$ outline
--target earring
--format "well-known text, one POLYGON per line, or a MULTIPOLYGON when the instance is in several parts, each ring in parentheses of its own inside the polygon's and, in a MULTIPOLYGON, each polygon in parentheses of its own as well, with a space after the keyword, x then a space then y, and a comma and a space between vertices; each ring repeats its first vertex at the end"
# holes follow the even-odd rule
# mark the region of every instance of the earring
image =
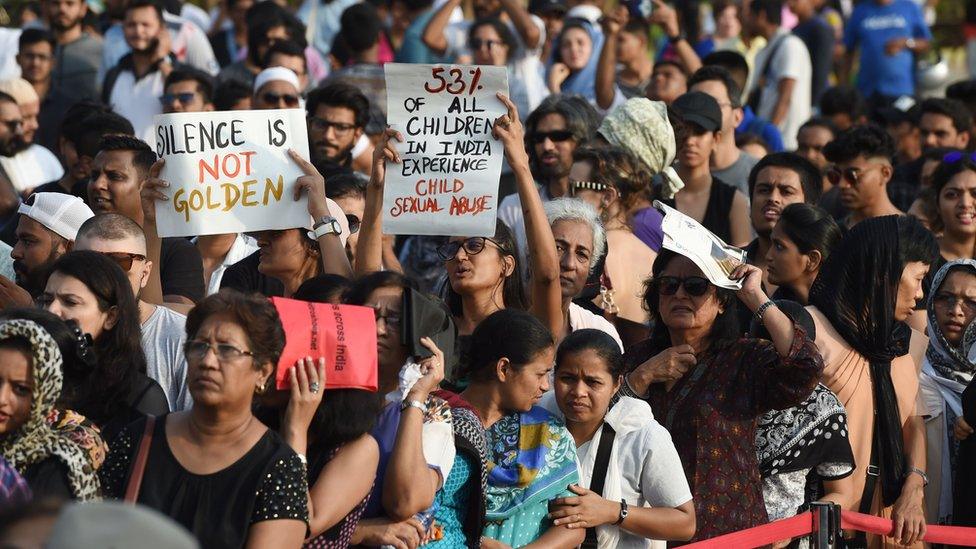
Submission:
POLYGON ((265 382, 256 386, 255 390, 255 394, 261 395, 265 393, 266 389, 267 389, 266 382, 265 382))

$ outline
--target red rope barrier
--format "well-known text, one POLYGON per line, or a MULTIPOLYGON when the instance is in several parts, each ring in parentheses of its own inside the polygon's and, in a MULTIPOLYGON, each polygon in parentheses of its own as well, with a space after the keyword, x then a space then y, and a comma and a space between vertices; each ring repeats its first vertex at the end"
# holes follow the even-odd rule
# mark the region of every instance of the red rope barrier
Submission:
MULTIPOLYGON (((972 547, 976 547, 976 528, 935 525, 927 525, 927 530, 923 540, 927 542, 972 547)), ((879 535, 889 535, 893 529, 893 522, 889 519, 848 511, 841 511, 841 525, 842 529, 861 531, 879 535)))
POLYGON ((777 521, 764 525, 728 534, 682 546, 685 549, 727 549, 731 548, 760 547, 778 541, 808 534, 813 533, 813 514, 809 511, 793 517, 777 521))

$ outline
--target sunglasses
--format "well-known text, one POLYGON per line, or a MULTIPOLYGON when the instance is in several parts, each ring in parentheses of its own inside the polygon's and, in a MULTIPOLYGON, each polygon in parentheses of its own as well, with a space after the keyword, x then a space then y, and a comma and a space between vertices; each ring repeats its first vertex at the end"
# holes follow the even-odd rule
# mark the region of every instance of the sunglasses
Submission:
POLYGON ((484 40, 476 38, 471 40, 471 49, 475 50, 479 50, 483 47, 487 47, 490 51, 494 46, 499 46, 505 44, 501 41, 497 40, 484 40))
POLYGON ((455 259, 460 249, 463 248, 467 255, 475 255, 483 251, 487 242, 491 242, 501 249, 500 245, 492 239, 485 237, 472 237, 461 241, 451 241, 441 246, 437 249, 437 253, 443 262, 450 261, 455 259))
POLYGON ((703 295, 707 292, 711 285, 710 281, 702 277, 694 276, 682 278, 667 276, 661 276, 656 279, 655 283, 657 284, 660 295, 671 296, 675 295, 680 287, 684 287, 686 293, 691 296, 698 297, 703 295))
POLYGON ((574 137, 572 132, 568 130, 555 130, 557 131, 545 132, 539 132, 533 133, 531 138, 534 143, 538 144, 542 143, 547 139, 553 142, 564 142, 573 139, 574 137))
POLYGON ((359 232, 361 225, 361 221, 359 217, 353 214, 346 214, 346 217, 349 228, 349 233, 352 234, 359 232))
POLYGON ((183 106, 193 101, 196 95, 194 92, 187 92, 183 93, 169 94, 171 93, 164 94, 160 97, 160 101, 164 107, 172 107, 178 100, 183 106))
POLYGON ((308 117, 308 123, 309 127, 314 130, 320 132, 326 132, 330 128, 334 129, 335 133, 338 135, 344 135, 356 128, 355 124, 339 123, 333 122, 317 117, 308 117))
POLYGON ((851 167, 842 170, 837 167, 833 167, 827 170, 825 174, 829 182, 833 185, 838 185, 842 179, 845 180, 853 186, 857 186, 859 183, 859 178, 865 173, 870 170, 881 167, 879 164, 862 169, 851 167))
POLYGON ((106 252, 101 254, 116 262, 127 274, 131 269, 134 260, 136 260, 143 262, 147 259, 145 255, 132 253, 120 252, 106 252))
POLYGON ((966 159, 968 159, 969 162, 976 163, 976 152, 971 153, 967 155, 960 151, 954 151, 946 154, 943 158, 943 163, 948 164, 955 164, 966 159))
POLYGON ((278 104, 283 101, 287 107, 297 107, 299 103, 299 99, 298 95, 292 94, 278 94, 271 92, 262 93, 262 98, 265 103, 272 104, 278 104))

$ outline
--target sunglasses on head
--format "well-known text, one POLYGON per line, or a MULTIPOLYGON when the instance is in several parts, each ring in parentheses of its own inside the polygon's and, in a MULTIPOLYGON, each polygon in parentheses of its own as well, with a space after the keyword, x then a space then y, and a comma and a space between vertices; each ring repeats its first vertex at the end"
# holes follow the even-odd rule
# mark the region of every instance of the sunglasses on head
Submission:
POLYGON ((555 130, 557 131, 545 132, 537 132, 533 133, 532 138, 533 142, 537 144, 543 143, 547 139, 553 142, 564 142, 573 139, 573 133, 568 130, 555 130))
POLYGON ((449 242, 441 246, 437 249, 437 253, 442 261, 450 261, 455 259, 460 249, 463 248, 467 255, 475 255, 483 251, 487 242, 491 242, 501 248, 496 241, 486 237, 472 237, 464 240, 454 241, 449 242))
POLYGON ((262 95, 262 99, 269 104, 277 104, 282 101, 289 107, 297 107, 299 103, 299 99, 298 95, 292 94, 278 94, 271 92, 266 92, 262 95))
POLYGON ((967 158, 969 162, 976 163, 976 152, 971 153, 967 155, 960 151, 953 151, 946 154, 943 158, 943 163, 948 164, 955 164, 967 158))
POLYGON ((590 181, 581 181, 576 180, 570 181, 569 192, 570 196, 576 196, 577 193, 582 190, 590 190, 599 192, 607 189, 608 185, 590 181))
POLYGON ((130 270, 134 261, 137 260, 143 262, 147 259, 145 255, 132 253, 120 252, 105 252, 101 254, 116 262, 127 274, 130 270))
POLYGON ((193 101, 195 94, 192 92, 183 93, 169 94, 171 93, 164 94, 160 97, 160 101, 164 107, 170 107, 175 104, 177 100, 183 105, 185 105, 193 101))
POLYGON ((710 281, 703 277, 695 276, 681 278, 669 276, 662 276, 657 278, 655 283, 657 284, 660 295, 671 296, 675 295, 680 287, 684 287, 686 293, 691 296, 698 297, 703 295, 707 292, 711 285, 710 281))

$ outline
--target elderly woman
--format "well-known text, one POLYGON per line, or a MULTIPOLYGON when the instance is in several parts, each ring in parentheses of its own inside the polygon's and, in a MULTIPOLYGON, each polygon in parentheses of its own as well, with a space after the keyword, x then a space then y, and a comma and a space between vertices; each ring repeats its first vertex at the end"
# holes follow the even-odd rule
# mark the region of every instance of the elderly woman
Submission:
POLYGON ((656 416, 671 433, 692 488, 699 527, 694 539, 704 539, 766 523, 767 519, 755 446, 757 420, 764 412, 797 405, 813 391, 823 365, 816 347, 803 331, 766 296, 761 285, 761 270, 742 263, 730 275, 743 283, 739 291, 715 287, 691 260, 666 249, 657 257, 643 299, 652 317, 654 328, 650 339, 629 349, 624 358, 632 372, 624 380, 621 395, 647 398, 656 416), (736 296, 755 315, 770 334, 770 340, 738 339, 736 296))
POLYGON ((625 149, 612 146, 603 148, 579 148, 573 153, 574 162, 570 171, 570 194, 593 206, 598 212, 606 230, 609 249, 601 278, 601 295, 595 299, 596 304, 608 315, 614 318, 618 330, 623 333, 628 343, 645 339, 648 334, 645 326, 646 314, 639 296, 643 282, 649 275, 656 253, 636 235, 632 222, 634 213, 650 207, 652 199, 650 176, 643 170, 640 162, 625 149))
POLYGON ((976 267, 976 261, 969 259, 948 262, 934 276, 927 306, 929 343, 919 380, 920 401, 924 407, 927 447, 927 461, 930 481, 925 488, 927 516, 931 522, 944 522, 953 515, 952 500, 952 486, 955 445, 953 441, 953 430, 957 421, 964 423, 962 395, 976 374, 976 362, 970 352, 976 339, 976 267))
POLYGON ((566 487, 578 481, 575 446, 562 421, 537 404, 549 387, 554 351, 552 334, 533 316, 518 310, 502 310, 491 315, 480 324, 473 334, 469 386, 461 395, 475 410, 486 432, 489 454, 486 525, 482 547, 488 549, 515 547, 570 549, 579 545, 584 539, 584 531, 555 525, 547 515, 550 499, 573 495, 566 487))
POLYGON ((922 282, 931 264, 939 257, 935 238, 914 218, 894 215, 864 220, 851 229, 825 263, 810 292, 810 312, 816 324, 816 341, 825 365, 822 382, 835 393, 847 411, 849 435, 857 469, 846 481, 850 482, 853 497, 844 508, 894 519, 893 536, 870 540, 871 546, 895 543, 920 547, 925 530, 923 487, 927 481, 924 428, 917 406, 918 375, 925 346, 924 336, 914 332, 905 324, 922 295, 922 282), (868 475, 868 469, 877 470, 878 475, 868 475))
POLYGON ((560 281, 564 327, 559 336, 560 340, 572 332, 586 328, 594 328, 605 332, 617 342, 622 352, 623 345, 614 325, 601 316, 596 315, 579 305, 573 302, 583 291, 589 277, 606 251, 607 235, 595 209, 584 201, 568 198, 557 198, 545 204, 545 211, 552 230, 559 259, 560 281))
POLYGON ((129 424, 112 443, 109 456, 99 473, 106 496, 134 501, 152 508, 179 522, 198 538, 202 546, 218 548, 267 547, 300 548, 306 535, 308 518, 305 456, 297 455, 274 431, 267 428, 251 414, 254 396, 267 390, 286 339, 275 307, 266 299, 226 290, 203 299, 187 317, 186 357, 188 365, 188 381, 194 404, 190 410, 142 420, 129 424))
POLYGON ((24 477, 35 497, 71 498, 81 500, 97 499, 100 495, 98 478, 96 472, 104 460, 107 449, 97 430, 88 424, 85 418, 69 410, 60 410, 55 407, 62 388, 62 363, 60 351, 54 339, 36 323, 26 320, 7 320, 0 323, 0 455, 24 477))
POLYGON ((643 549, 652 547, 651 540, 688 540, 695 532, 695 513, 690 490, 684 475, 679 457, 668 432, 655 420, 647 402, 630 397, 621 397, 611 406, 613 398, 620 387, 625 366, 616 343, 605 333, 589 328, 570 333, 557 348, 553 390, 543 398, 542 406, 564 421, 577 446, 581 483, 569 488, 575 495, 555 500, 552 516, 555 525, 567 524, 570 529, 587 527, 587 535, 602 549, 643 549))

